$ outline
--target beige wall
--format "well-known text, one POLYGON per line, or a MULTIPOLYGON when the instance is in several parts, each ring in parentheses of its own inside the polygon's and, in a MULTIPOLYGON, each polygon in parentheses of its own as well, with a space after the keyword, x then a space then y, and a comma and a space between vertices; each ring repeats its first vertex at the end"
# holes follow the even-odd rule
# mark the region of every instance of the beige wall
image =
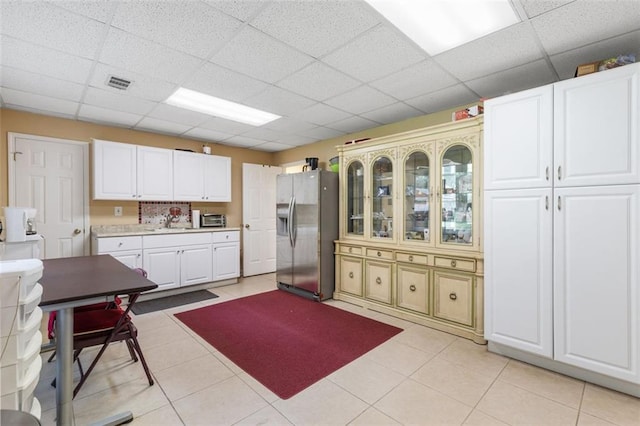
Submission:
MULTIPOLYGON (((451 121, 451 112, 465 107, 461 106, 437 113, 421 116, 355 133, 276 153, 269 153, 241 148, 236 148, 218 144, 209 144, 214 155, 228 156, 232 158, 232 203, 192 203, 192 208, 206 212, 223 213, 227 215, 228 225, 235 227, 240 226, 242 219, 242 163, 280 165, 300 161, 307 157, 319 157, 320 169, 328 169, 329 159, 337 155, 336 146, 353 139, 374 138, 430 126, 451 121)), ((5 109, 0 109, 0 206, 6 206, 8 202, 8 184, 7 161, 8 150, 7 133, 12 132, 89 142, 93 138, 173 149, 178 148, 200 152, 204 142, 194 140, 83 122, 5 109)), ((138 203, 129 201, 102 201, 90 200, 90 225, 127 224, 138 223, 138 203), (114 206, 123 206, 123 217, 114 217, 114 206)))

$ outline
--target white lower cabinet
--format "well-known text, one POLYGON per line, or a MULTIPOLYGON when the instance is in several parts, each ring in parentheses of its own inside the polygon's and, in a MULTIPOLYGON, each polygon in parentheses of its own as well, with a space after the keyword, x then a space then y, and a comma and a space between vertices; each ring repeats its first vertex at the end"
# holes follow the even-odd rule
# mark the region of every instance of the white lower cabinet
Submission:
POLYGON ((216 281, 238 277, 240 275, 239 254, 240 248, 239 235, 239 231, 221 231, 213 233, 213 252, 212 256, 213 264, 213 281, 216 281))
POLYGON ((142 268, 142 236, 125 236, 123 237, 109 237, 93 238, 92 250, 92 254, 97 255, 104 254, 108 254, 127 266, 131 268, 142 268))

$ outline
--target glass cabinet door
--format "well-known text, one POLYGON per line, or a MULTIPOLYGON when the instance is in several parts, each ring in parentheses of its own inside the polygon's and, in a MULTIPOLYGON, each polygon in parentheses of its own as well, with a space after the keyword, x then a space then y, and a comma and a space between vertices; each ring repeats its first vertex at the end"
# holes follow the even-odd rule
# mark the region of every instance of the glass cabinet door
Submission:
POLYGON ((371 236, 375 237, 393 239, 392 229, 393 225, 393 166, 391 160, 384 156, 377 159, 372 165, 371 212, 371 236))
POLYGON ((364 166, 358 161, 353 161, 347 168, 347 229, 347 234, 363 235, 364 231, 364 166))
POLYGON ((430 225, 429 221, 430 203, 430 196, 429 189, 430 185, 429 176, 430 169, 429 164, 429 160, 426 154, 422 152, 413 152, 407 159, 404 166, 405 176, 404 217, 404 240, 420 240, 428 242, 430 239, 430 225))
POLYGON ((464 244, 471 245, 473 236, 472 221, 472 211, 473 175, 472 154, 469 148, 461 145, 454 145, 447 149, 443 156, 441 172, 442 185, 441 192, 441 243, 447 243, 464 244))

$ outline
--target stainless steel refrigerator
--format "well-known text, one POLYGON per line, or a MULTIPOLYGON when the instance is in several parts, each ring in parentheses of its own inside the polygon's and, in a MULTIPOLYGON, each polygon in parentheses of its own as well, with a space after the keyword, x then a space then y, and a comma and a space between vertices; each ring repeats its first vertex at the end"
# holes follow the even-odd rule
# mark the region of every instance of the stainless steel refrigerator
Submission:
POLYGON ((334 242, 338 236, 338 173, 319 170, 313 170, 294 174, 282 174, 277 176, 277 204, 276 208, 277 224, 277 245, 276 276, 278 288, 319 301, 331 298, 333 294, 335 281, 334 250, 334 242))

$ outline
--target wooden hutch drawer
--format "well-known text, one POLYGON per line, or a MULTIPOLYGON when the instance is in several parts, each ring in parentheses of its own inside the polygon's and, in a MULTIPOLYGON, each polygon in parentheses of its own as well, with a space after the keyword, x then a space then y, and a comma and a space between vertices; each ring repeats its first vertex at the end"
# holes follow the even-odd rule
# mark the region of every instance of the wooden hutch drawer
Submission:
POLYGON ((416 267, 405 265, 397 265, 397 306, 422 313, 428 314, 428 305, 429 273, 426 268, 416 267))
POLYGON ((362 247, 348 246, 341 245, 339 249, 339 252, 345 254, 361 255, 362 253, 362 247))
POLYGON ((367 261, 365 268, 365 297, 374 300, 389 304, 391 303, 392 264, 385 262, 367 261))
POLYGON ((353 294, 358 296, 362 296, 362 259, 353 257, 344 256, 340 256, 340 275, 339 290, 345 292, 353 294))
POLYGON ((409 253, 397 252, 396 255, 396 260, 400 262, 410 263, 422 265, 427 265, 427 255, 409 253))
POLYGON ((440 318, 455 322, 469 326, 473 326, 473 277, 465 275, 438 271, 434 271, 434 316, 440 318))
POLYGON ((381 259, 388 260, 393 260, 394 256, 393 257, 393 252, 394 251, 371 248, 367 248, 366 251, 366 256, 368 257, 381 259))
POLYGON ((446 257, 434 256, 434 265, 438 267, 451 268, 464 271, 475 272, 476 268, 476 261, 474 260, 456 258, 446 257))

